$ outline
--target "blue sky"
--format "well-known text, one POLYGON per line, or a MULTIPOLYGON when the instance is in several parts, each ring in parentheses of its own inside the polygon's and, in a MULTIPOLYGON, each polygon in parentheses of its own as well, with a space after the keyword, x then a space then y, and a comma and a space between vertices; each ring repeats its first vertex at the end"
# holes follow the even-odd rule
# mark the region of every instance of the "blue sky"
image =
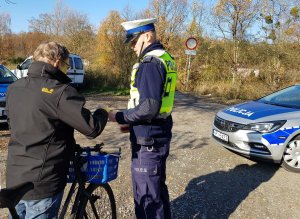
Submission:
MULTIPOLYGON (((90 22, 96 27, 98 27, 100 23, 108 14, 112 10, 116 10, 121 12, 128 5, 132 10, 136 12, 147 8, 149 4, 149 0, 84 0, 64 0, 64 5, 74 10, 87 15, 90 22)), ((52 13, 56 2, 55 0, 9 0, 16 4, 11 4, 5 3, 5 0, 0 0, 0 13, 6 13, 10 14, 11 20, 11 29, 13 33, 18 33, 23 31, 28 32, 28 21, 32 18, 38 18, 39 15, 43 13, 52 13)))

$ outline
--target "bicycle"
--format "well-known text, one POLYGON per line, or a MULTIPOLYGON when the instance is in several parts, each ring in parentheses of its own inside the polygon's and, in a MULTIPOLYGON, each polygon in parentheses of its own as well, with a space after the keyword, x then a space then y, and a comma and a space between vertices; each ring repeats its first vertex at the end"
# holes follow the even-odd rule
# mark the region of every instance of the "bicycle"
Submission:
MULTIPOLYGON (((115 219, 117 218, 115 198, 112 190, 108 182, 117 178, 118 165, 119 159, 121 153, 120 148, 104 148, 103 143, 90 147, 81 147, 77 145, 74 159, 70 163, 68 181, 71 185, 67 196, 59 214, 59 218, 64 219, 68 214, 68 218, 79 219, 86 218, 108 218, 115 219), (71 212, 67 212, 68 208, 70 208, 71 212), (75 201, 72 203, 72 198, 75 201)), ((8 208, 13 218, 14 219, 19 219, 15 209, 16 205, 27 192, 32 189, 34 185, 31 181, 12 188, 8 188, 0 190, 0 208, 8 208)))

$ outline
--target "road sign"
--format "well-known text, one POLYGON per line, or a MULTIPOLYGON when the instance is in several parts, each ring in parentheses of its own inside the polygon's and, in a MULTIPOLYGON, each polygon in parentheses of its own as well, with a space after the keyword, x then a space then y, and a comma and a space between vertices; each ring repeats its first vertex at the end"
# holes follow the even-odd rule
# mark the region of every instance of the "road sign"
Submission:
POLYGON ((197 39, 193 37, 189 37, 186 41, 186 42, 185 44, 187 49, 191 50, 195 50, 198 44, 198 43, 197 39))
POLYGON ((185 50, 185 54, 188 55, 196 55, 196 51, 194 50, 185 50))
POLYGON ((185 54, 187 55, 187 73, 186 86, 186 90, 188 89, 188 85, 190 74, 191 61, 191 57, 192 55, 196 55, 196 50, 195 50, 198 44, 198 43, 197 39, 193 37, 189 37, 186 41, 185 43, 187 50, 185 50, 185 54))

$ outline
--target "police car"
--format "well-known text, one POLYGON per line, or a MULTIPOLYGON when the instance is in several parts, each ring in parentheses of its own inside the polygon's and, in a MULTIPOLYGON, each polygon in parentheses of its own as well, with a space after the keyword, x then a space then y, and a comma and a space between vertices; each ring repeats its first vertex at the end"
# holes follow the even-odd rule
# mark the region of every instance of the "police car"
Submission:
POLYGON ((7 122, 7 117, 5 109, 6 101, 5 101, 7 89, 10 84, 11 84, 18 79, 17 78, 8 68, 7 69, 4 65, 0 64, 0 123, 4 123, 7 122))
POLYGON ((212 129, 212 136, 219 144, 232 151, 240 155, 252 158, 257 158, 270 161, 277 163, 281 163, 284 168, 293 172, 300 172, 300 85, 294 85, 278 91, 256 100, 228 107, 218 112, 215 117, 212 129))

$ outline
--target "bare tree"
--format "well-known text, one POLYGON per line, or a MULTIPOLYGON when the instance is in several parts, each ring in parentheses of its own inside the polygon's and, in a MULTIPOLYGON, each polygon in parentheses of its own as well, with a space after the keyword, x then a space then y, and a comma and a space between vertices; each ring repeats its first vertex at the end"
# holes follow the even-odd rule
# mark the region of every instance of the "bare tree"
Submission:
POLYGON ((72 34, 79 31, 86 30, 86 28, 91 28, 91 25, 88 20, 86 15, 80 13, 72 10, 65 6, 63 0, 57 0, 56 4, 52 13, 40 14, 38 18, 33 18, 29 20, 29 29, 34 32, 40 32, 51 35, 58 36, 62 36, 66 34, 72 34))
POLYGON ((231 61, 233 70, 232 71, 233 81, 234 83, 239 63, 239 58, 240 42, 247 39, 247 32, 252 26, 256 20, 259 15, 260 0, 219 0, 213 10, 213 24, 216 29, 220 32, 225 40, 233 40, 233 55, 228 57, 231 61))
POLYGON ((47 34, 56 36, 60 36, 64 34, 64 21, 70 12, 68 8, 64 6, 63 0, 57 0, 53 13, 47 14, 49 13, 41 14, 40 13, 39 18, 33 18, 29 20, 29 29, 34 32, 39 32, 47 34))
POLYGON ((0 14, 0 64, 5 59, 11 55, 10 46, 11 46, 9 41, 8 40, 10 34, 11 36, 11 31, 10 26, 11 22, 10 15, 6 13, 2 13, 4 14, 0 14))
POLYGON ((10 4, 14 4, 16 3, 10 0, 5 0, 6 3, 10 4))
POLYGON ((65 6, 63 0, 57 0, 56 4, 52 13, 40 14, 38 18, 32 18, 29 22, 29 28, 32 32, 36 32, 43 33, 52 37, 52 39, 57 40, 64 43, 68 47, 71 52, 79 54, 86 58, 90 56, 93 51, 93 47, 92 45, 95 39, 95 35, 92 27, 86 15, 75 11, 65 6))
POLYGON ((204 24, 203 25, 205 11, 204 10, 204 5, 202 1, 198 1, 194 0, 193 1, 190 7, 191 21, 187 26, 185 31, 189 36, 193 36, 198 37, 202 36, 203 29, 202 28, 204 24))
MULTIPOLYGON (((5 0, 3 1, 7 4, 14 4, 16 3, 10 0, 5 0)), ((1 4, 0 6, 1 8, 1 4)))
POLYGON ((49 14, 41 14, 40 13, 39 18, 33 18, 29 20, 29 27, 30 31, 34 32, 38 32, 46 34, 51 35, 53 34, 52 27, 52 16, 49 14))
POLYGON ((245 40, 247 37, 247 31, 251 28, 259 14, 260 0, 218 0, 213 12, 214 17, 213 21, 216 29, 220 31, 225 39, 240 40, 245 40))
POLYGON ((299 35, 299 27, 300 23, 299 16, 300 0, 262 0, 261 15, 261 24, 265 39, 271 40, 273 44, 287 41, 292 40, 296 40, 300 43, 298 35, 299 35))
POLYGON ((73 11, 70 11, 63 22, 63 26, 64 40, 65 43, 72 52, 80 54, 86 57, 90 57, 94 51, 93 49, 94 45, 95 35, 92 29, 92 25, 89 22, 87 16, 73 11))
POLYGON ((5 35, 6 34, 12 33, 11 32, 10 26, 11 24, 11 19, 9 14, 7 13, 4 13, 0 14, 0 37, 5 35))
POLYGON ((297 42, 299 46, 300 42, 300 10, 299 6, 294 6, 296 7, 291 8, 290 13, 290 17, 286 22, 288 26, 285 32, 285 33, 287 37, 287 41, 296 42, 297 42))
POLYGON ((126 21, 138 19, 138 14, 135 12, 133 10, 129 5, 126 5, 121 13, 122 18, 126 21))
POLYGON ((291 1, 289 0, 262 0, 261 8, 260 13, 261 11, 262 29, 263 31, 265 36, 264 36, 266 40, 270 40, 274 43, 279 42, 283 35, 283 30, 285 21, 287 17, 289 5, 291 1))
POLYGON ((188 14, 188 0, 152 0, 149 9, 144 12, 144 17, 156 17, 158 20, 156 27, 156 31, 157 31, 161 41, 168 47, 170 43, 176 36, 180 35, 184 32, 185 28, 185 22, 187 18, 188 14))
POLYGON ((53 31, 56 36, 59 36, 64 34, 64 22, 69 15, 70 13, 70 9, 67 8, 64 4, 63 0, 57 0, 56 4, 54 8, 54 11, 52 15, 52 23, 53 31))

